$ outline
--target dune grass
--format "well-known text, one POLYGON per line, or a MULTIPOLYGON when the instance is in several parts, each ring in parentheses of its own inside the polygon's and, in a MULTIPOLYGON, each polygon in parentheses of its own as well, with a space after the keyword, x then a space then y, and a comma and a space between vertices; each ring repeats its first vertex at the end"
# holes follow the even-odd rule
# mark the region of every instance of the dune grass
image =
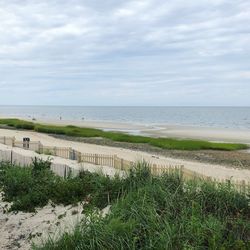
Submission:
POLYGON ((146 165, 140 164, 133 170, 132 170, 126 181, 122 181, 123 190, 118 199, 113 200, 110 214, 104 218, 96 213, 94 210, 79 224, 71 234, 67 233, 63 234, 59 240, 55 241, 50 239, 41 246, 33 246, 37 250, 86 249, 156 249, 231 249, 236 249, 247 250, 250 246, 250 212, 248 203, 249 199, 242 195, 234 191, 230 184, 217 187, 212 183, 202 181, 184 182, 180 176, 176 174, 165 175, 161 177, 155 177, 151 175, 149 170, 146 165))
POLYGON ((138 188, 130 192, 119 200, 112 206, 110 213, 105 219, 95 213, 91 214, 77 226, 73 233, 69 234, 63 234, 58 241, 49 240, 42 246, 37 246, 33 249, 41 250, 82 249, 118 249, 167 249, 171 250, 178 249, 237 249, 245 250, 249 249, 250 245, 249 239, 250 227, 248 210, 246 200, 238 195, 228 191, 221 187, 219 190, 207 184, 200 185, 201 190, 197 192, 197 186, 193 184, 186 185, 189 189, 185 191, 182 183, 178 178, 169 176, 162 180, 148 179, 143 187, 138 184, 138 188))
POLYGON ((8 163, 0 163, 0 189, 3 193, 3 200, 11 203, 10 211, 14 211, 35 212, 36 207, 41 207, 46 206, 50 200, 55 204, 62 204, 64 205, 75 204, 80 201, 84 201, 91 194, 91 203, 90 205, 101 209, 107 206, 113 199, 118 197, 122 189, 122 180, 115 178, 112 179, 108 177, 94 173, 87 172, 81 172, 78 176, 73 178, 69 176, 66 180, 54 174, 50 169, 51 162, 47 161, 42 161, 35 158, 31 166, 23 167, 12 165, 8 163))
POLYGON ((77 177, 69 177, 65 179, 54 175, 49 169, 50 163, 35 160, 32 166, 26 168, 22 168, 4 163, 0 163, 0 187, 4 194, 4 199, 12 203, 11 210, 20 211, 35 211, 35 207, 44 207, 50 200, 57 204, 70 204, 80 201, 88 202, 82 207, 86 218, 78 224, 72 233, 65 233, 55 242, 52 236, 40 246, 32 246, 35 250, 98 249, 196 249, 236 249, 247 250, 250 246, 250 220, 249 197, 236 192, 230 183, 217 186, 213 183, 200 180, 194 181, 184 181, 181 176, 176 173, 164 175, 160 177, 152 176, 146 163, 141 163, 131 170, 126 178, 111 178, 98 174, 83 172, 77 177), (105 207, 111 203, 111 212, 104 218, 96 211, 105 207))
POLYGON ((43 133, 64 135, 78 137, 97 137, 106 138, 111 140, 120 142, 139 143, 145 143, 160 148, 172 150, 172 149, 179 150, 201 150, 205 149, 212 150, 223 150, 228 151, 246 149, 249 147, 245 144, 233 143, 217 143, 200 140, 188 140, 168 138, 154 138, 150 137, 142 136, 131 135, 119 132, 109 132, 98 129, 77 127, 78 126, 60 126, 40 124, 17 119, 0 119, 0 124, 9 126, 13 127, 17 129, 25 129, 43 133))

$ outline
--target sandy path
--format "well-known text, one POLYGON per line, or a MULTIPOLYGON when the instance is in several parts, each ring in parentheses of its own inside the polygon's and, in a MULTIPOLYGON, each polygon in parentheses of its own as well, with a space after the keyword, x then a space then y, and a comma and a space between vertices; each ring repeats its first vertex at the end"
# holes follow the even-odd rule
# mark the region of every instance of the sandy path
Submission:
POLYGON ((14 130, 0 129, 0 136, 15 136, 18 140, 22 140, 23 137, 30 137, 32 141, 41 141, 41 143, 47 146, 70 147, 76 150, 87 153, 108 154, 115 154, 119 157, 132 161, 138 161, 145 160, 150 163, 166 165, 170 164, 175 165, 184 165, 184 167, 188 169, 214 178, 227 179, 232 178, 235 180, 243 180, 250 181, 250 170, 234 169, 218 165, 190 161, 186 160, 169 158, 161 156, 157 156, 144 152, 138 151, 134 151, 127 149, 89 144, 85 143, 68 141, 60 139, 54 138, 48 135, 34 132, 26 131, 18 131, 14 130))

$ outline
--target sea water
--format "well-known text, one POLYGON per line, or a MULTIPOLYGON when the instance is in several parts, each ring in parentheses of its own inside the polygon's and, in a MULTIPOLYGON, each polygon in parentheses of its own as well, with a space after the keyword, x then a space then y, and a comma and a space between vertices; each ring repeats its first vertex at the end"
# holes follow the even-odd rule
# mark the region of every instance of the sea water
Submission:
POLYGON ((159 124, 182 125, 187 125, 204 127, 235 128, 250 129, 250 107, 130 107, 97 107, 75 106, 0 106, 0 117, 8 116, 17 117, 43 119, 50 119, 57 120, 57 119, 81 121, 81 120, 94 121, 101 121, 122 122, 152 125, 159 124))

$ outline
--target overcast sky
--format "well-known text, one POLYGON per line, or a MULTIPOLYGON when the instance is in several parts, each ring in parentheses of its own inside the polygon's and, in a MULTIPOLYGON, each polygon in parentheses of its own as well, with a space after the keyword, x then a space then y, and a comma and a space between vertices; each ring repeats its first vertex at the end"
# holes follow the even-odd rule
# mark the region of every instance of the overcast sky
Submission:
POLYGON ((242 0, 99 0, 0 0, 0 104, 85 105, 244 105, 250 106, 250 0, 242 0))

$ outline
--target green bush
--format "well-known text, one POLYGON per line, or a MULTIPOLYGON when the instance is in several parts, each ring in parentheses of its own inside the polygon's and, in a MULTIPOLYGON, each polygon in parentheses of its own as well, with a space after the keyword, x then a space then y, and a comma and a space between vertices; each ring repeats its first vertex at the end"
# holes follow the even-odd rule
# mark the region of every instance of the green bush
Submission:
POLYGON ((50 162, 46 161, 42 161, 35 159, 33 162, 32 167, 22 167, 5 164, 1 164, 1 176, 2 176, 0 184, 2 188, 4 195, 3 197, 5 201, 12 202, 11 210, 18 211, 18 210, 25 211, 35 211, 35 207, 42 207, 47 204, 50 195, 50 191, 53 187, 53 183, 56 178, 53 174, 50 169, 50 162))

